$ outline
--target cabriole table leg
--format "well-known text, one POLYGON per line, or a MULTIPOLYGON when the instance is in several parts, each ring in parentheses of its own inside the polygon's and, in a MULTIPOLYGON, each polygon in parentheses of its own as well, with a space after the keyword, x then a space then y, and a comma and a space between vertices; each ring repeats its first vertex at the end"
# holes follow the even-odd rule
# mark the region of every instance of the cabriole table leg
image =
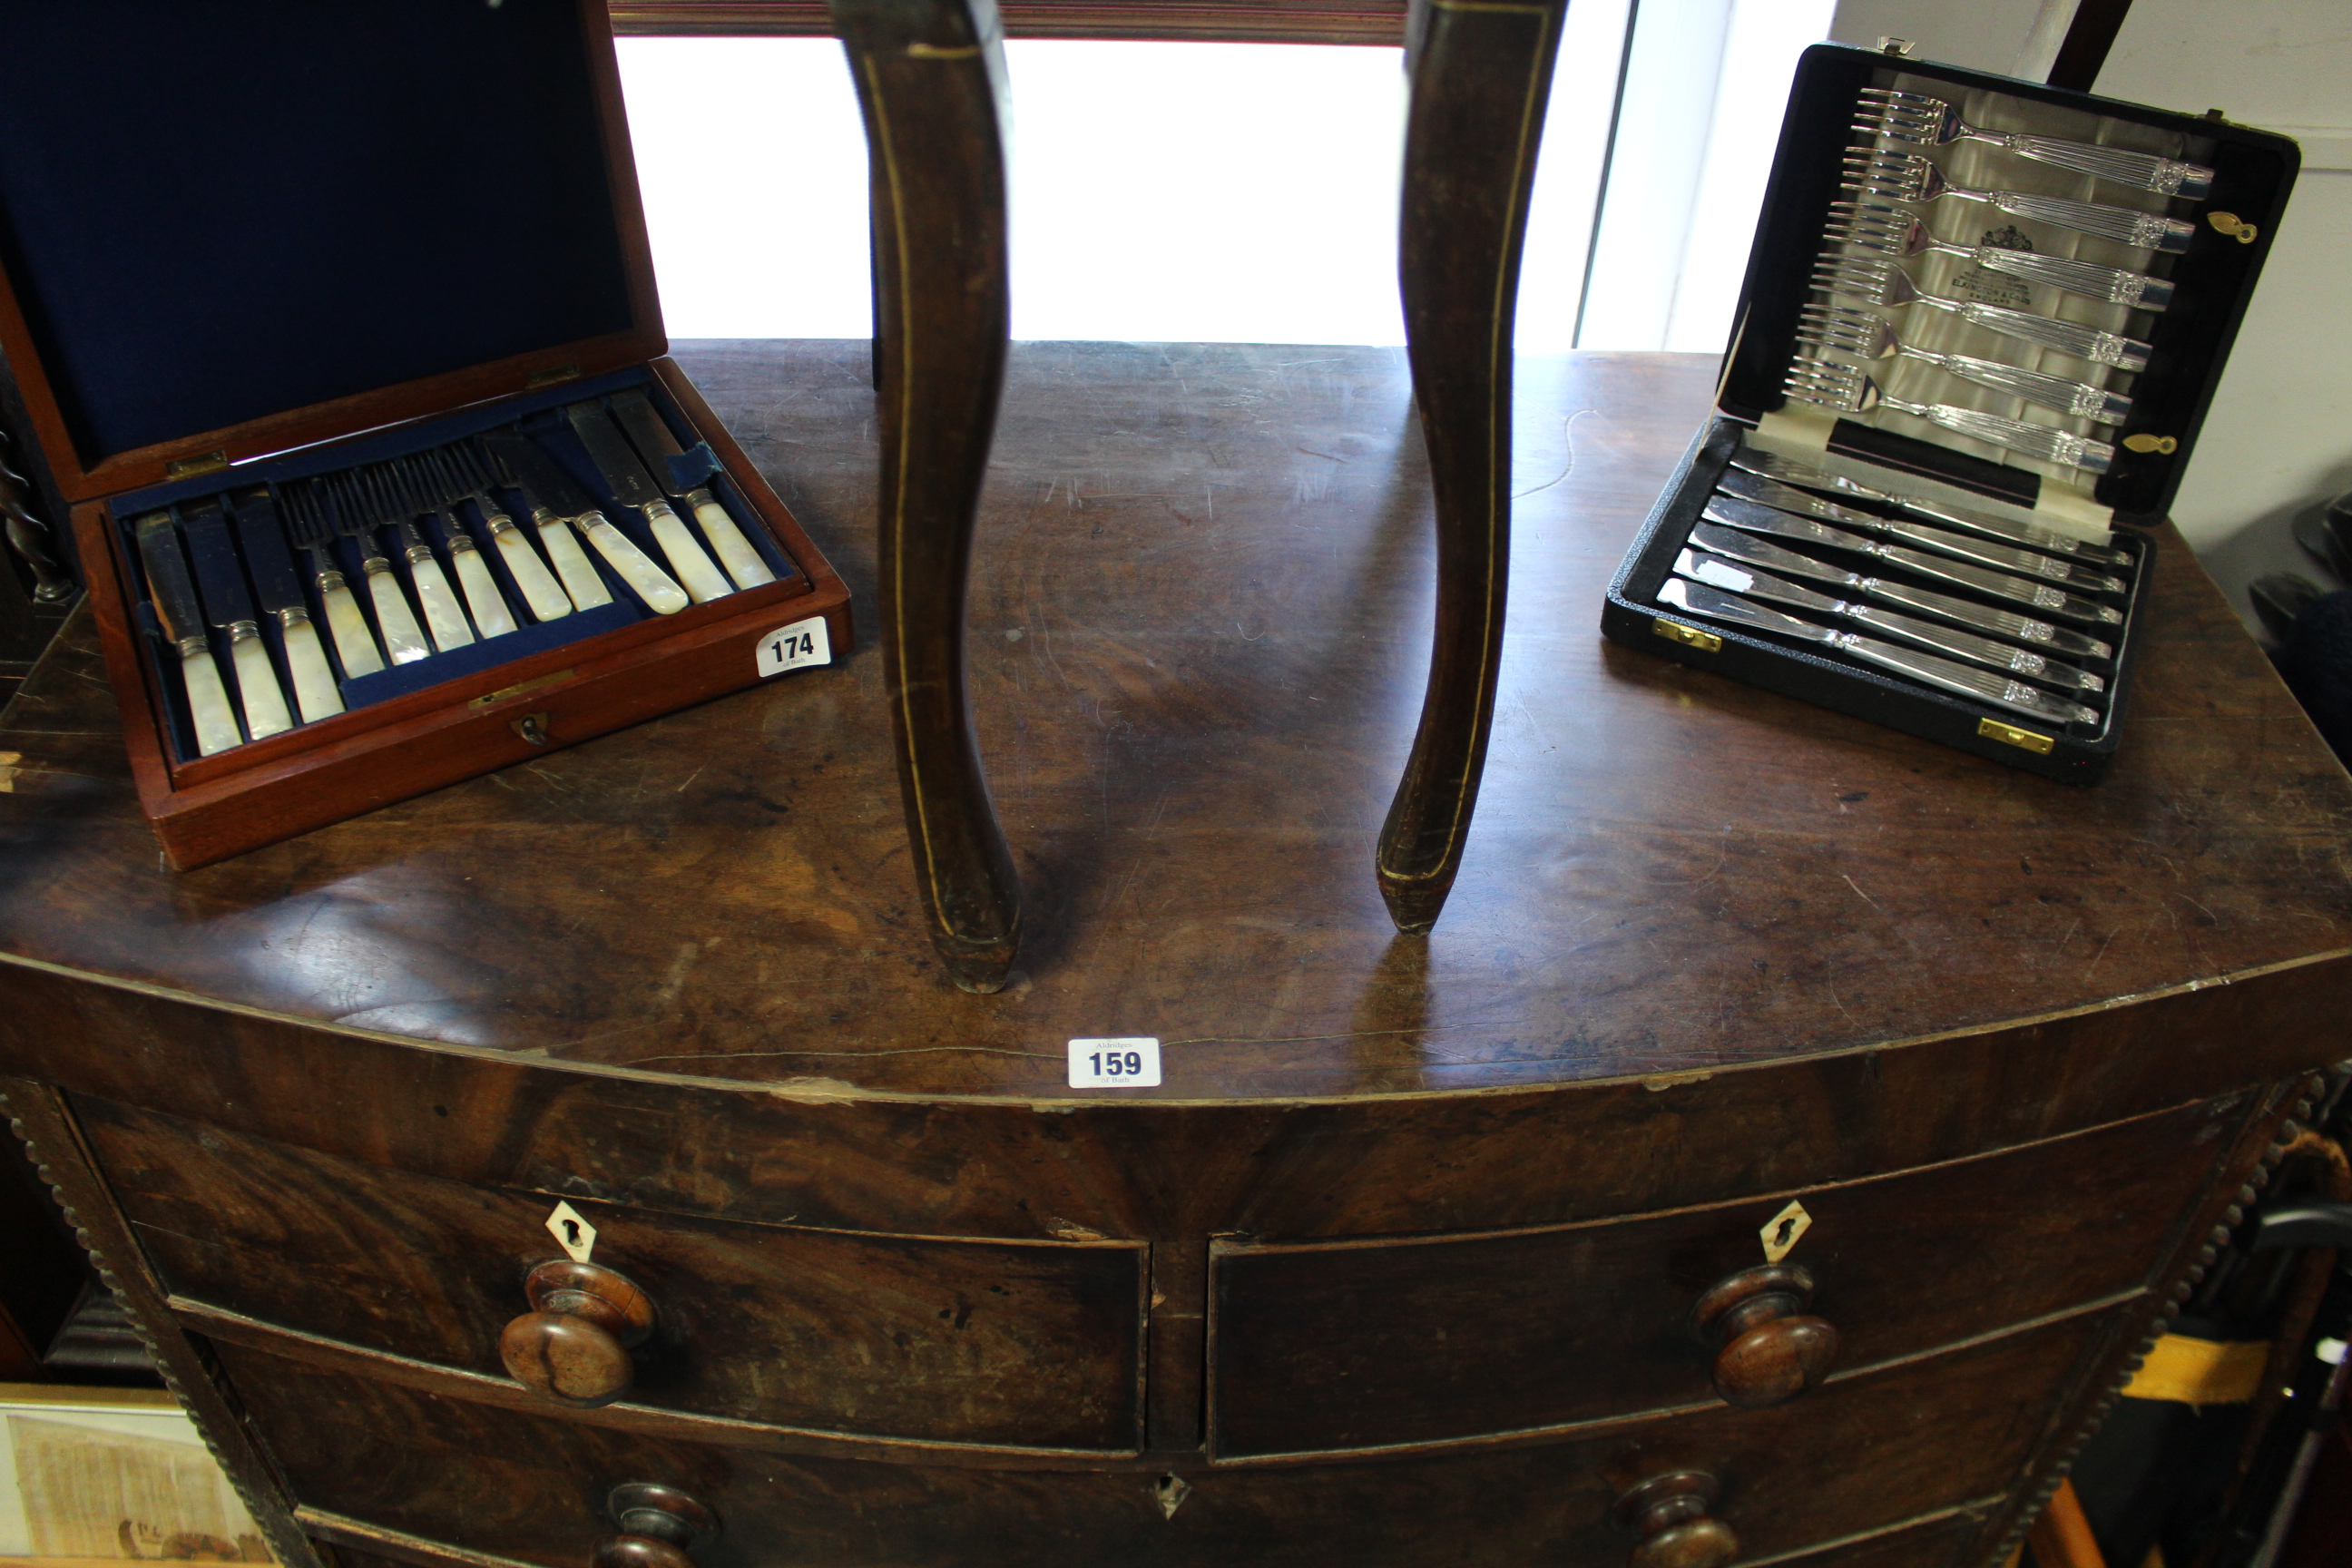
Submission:
POLYGON ((831 16, 848 54, 867 131, 876 247, 877 379, 882 447, 878 522, 882 647, 914 873, 933 941, 953 981, 967 991, 992 993, 1004 985, 1019 942, 1020 889, 972 737, 962 647, 971 533, 996 416, 1009 330, 1003 105, 1005 94, 1001 28, 993 0, 832 0, 831 16))
POLYGON ((1379 888, 1401 931, 1425 933, 1438 918, 1459 867, 1487 748, 1502 642, 1508 559, 1513 325, 1526 214, 1565 0, 1413 0, 1409 23, 1410 108, 1403 176, 1401 281, 1413 383, 1431 463, 1438 534, 1437 618, 1431 674, 1409 763, 1387 817, 1376 857, 1379 888))

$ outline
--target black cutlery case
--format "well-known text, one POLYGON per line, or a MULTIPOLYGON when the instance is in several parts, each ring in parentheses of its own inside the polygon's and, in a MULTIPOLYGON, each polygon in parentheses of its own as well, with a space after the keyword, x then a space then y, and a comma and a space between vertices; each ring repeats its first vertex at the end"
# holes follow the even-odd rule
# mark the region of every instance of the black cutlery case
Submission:
MULTIPOLYGON (((2300 165, 2293 141, 2219 118, 2170 112, 1882 52, 1821 44, 1805 51, 1796 72, 1721 374, 1716 405, 1614 575, 1602 613, 1603 634, 1618 642, 2068 783, 2095 784, 2114 758, 2147 611, 2153 527, 2166 520, 2300 165), (1701 616, 1663 599, 1702 514, 1743 447, 1901 495, 2112 548, 2121 591, 2095 596, 2119 616, 2100 636, 2112 655, 2076 662, 2104 683, 2098 694, 2071 693, 2092 716, 2062 723, 1909 678, 1806 637, 1701 616), (2124 149, 2210 168, 2210 189, 2191 198, 2050 166, 1976 140, 1907 144, 1858 126, 1868 89, 1940 101, 1971 127, 2124 149), (1806 313, 1841 309, 1878 316, 1909 345, 2066 377, 2130 399, 2120 424, 2100 424, 1970 382, 1906 353, 1869 360, 1800 343, 1806 313), (1851 365, 1904 401, 1974 410, 2089 437, 2114 449, 2105 473, 2044 461, 1884 405, 1851 414, 1798 400, 1784 389, 1800 355, 1851 365), (1952 195, 1916 202, 1846 189, 1851 162, 1881 153, 1922 155, 1953 185, 2125 207, 2176 220, 2178 253, 2095 237, 1952 195), (2017 340, 1942 308, 1880 306, 1821 284, 1822 270, 1837 257, 1892 265, 1921 293, 2056 319, 2145 345, 2143 366, 2129 371, 2017 340), (2162 311, 2065 292, 1978 263, 1990 251, 2063 257, 2160 278, 2173 292, 2162 311), (1969 250, 1898 258, 1826 239, 1834 204, 1858 200, 1919 218, 1936 240, 1969 250)), ((1803 546, 1822 566, 1917 587, 1940 585, 1883 560, 1834 547, 1803 546)), ((1852 512, 1919 517, 1820 485, 1806 488, 1852 512)), ((1875 636, 1824 612, 1799 617, 1875 636)))

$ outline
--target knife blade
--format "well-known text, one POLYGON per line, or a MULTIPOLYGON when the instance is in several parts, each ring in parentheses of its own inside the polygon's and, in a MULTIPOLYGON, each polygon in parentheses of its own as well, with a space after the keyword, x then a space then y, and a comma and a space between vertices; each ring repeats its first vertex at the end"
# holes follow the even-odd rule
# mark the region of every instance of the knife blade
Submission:
POLYGON ((278 618, 301 719, 306 724, 344 711, 344 706, 309 609, 274 500, 268 488, 256 488, 230 498, 239 542, 263 612, 278 618))
POLYGON ((132 525, 148 583, 150 601, 164 636, 177 653, 200 755, 208 756, 243 743, 243 738, 210 647, 204 619, 173 521, 168 510, 141 516, 132 525))
MULTIPOLYGON (((594 500, 534 441, 518 429, 488 433, 483 440, 533 505, 533 522, 546 541, 563 535, 562 522, 576 525, 649 609, 663 615, 677 613, 690 603, 687 593, 607 519, 594 500), (539 509, 543 507, 550 516, 542 522, 539 509)), ((574 582, 562 554, 550 549, 569 586, 574 582)), ((595 601, 583 601, 579 586, 572 587, 575 605, 609 602, 609 594, 595 601)))
POLYGON ((1987 541, 1913 521, 1891 519, 1839 505, 1780 481, 1735 468, 1726 470, 1717 482, 1719 492, 1833 524, 1893 538, 1962 560, 2029 577, 2039 577, 2077 592, 2121 595, 2127 585, 2117 578, 2042 552, 1987 541))
POLYGON ((2066 619, 2100 625, 2120 625, 2123 614, 2113 607, 2063 593, 2053 586, 1959 563, 1939 556, 1882 542, 1738 498, 1717 494, 1707 501, 1704 515, 1709 520, 1749 531, 1860 552, 1921 574, 2019 603, 2066 619))
POLYGON ((2041 551, 2101 565, 2129 566, 2133 558, 2123 551, 2012 521, 1995 514, 1874 488, 1851 478, 1769 452, 1744 447, 1736 449, 1730 460, 1733 467, 1765 478, 1899 507, 1912 513, 2041 551))
POLYGON ((1993 605, 1949 596, 1894 581, 1855 574, 1750 534, 1702 521, 1692 526, 1688 542, 1738 562, 1852 590, 1874 599, 1945 619, 1990 636, 2046 647, 2075 657, 2104 661, 2114 657, 2111 644, 1993 605))
POLYGON ((1675 567, 1677 574, 1714 588, 1856 622, 1900 640, 1968 662, 2007 671, 2068 689, 2097 694, 2105 689, 2105 681, 2096 675, 2022 648, 1870 605, 1837 599, 1728 560, 1686 548, 1679 552, 1675 567))
POLYGON ((209 499, 183 506, 183 528, 207 619, 230 638, 232 667, 249 738, 257 741, 294 726, 267 645, 262 637, 225 514, 217 500, 209 499))
POLYGON ((2060 725, 2074 723, 2098 724, 2101 717, 2094 709, 2051 695, 2010 677, 1805 621, 1696 582, 1671 577, 1659 588, 1659 603, 1702 617, 1809 640, 1937 688, 2060 725))
POLYGON ((593 401, 570 405, 565 413, 617 503, 637 510, 646 518, 675 575, 696 603, 706 603, 736 591, 697 542, 646 471, 620 429, 601 404, 593 401))
POLYGON ((747 589, 776 579, 775 575, 723 506, 705 485, 679 489, 667 459, 685 455, 669 426, 642 390, 632 390, 614 395, 610 401, 611 412, 655 478, 673 499, 685 502, 736 587, 747 589))

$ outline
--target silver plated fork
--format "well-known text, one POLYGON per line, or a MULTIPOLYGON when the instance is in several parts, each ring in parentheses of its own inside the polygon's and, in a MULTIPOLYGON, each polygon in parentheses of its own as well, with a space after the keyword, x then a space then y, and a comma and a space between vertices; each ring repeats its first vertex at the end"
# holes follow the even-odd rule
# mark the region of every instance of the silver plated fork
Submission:
POLYGON ((2063 430, 1947 405, 1924 405, 1887 396, 1873 379, 1855 367, 1801 356, 1793 361, 1784 379, 1784 391, 1798 399, 1855 414, 1883 407, 1907 414, 1940 426, 2061 467, 2074 467, 2095 473, 2107 472, 2115 454, 2112 446, 2063 430))
POLYGON ((1950 374, 2073 415, 2109 424, 2122 425, 2130 412, 2131 399, 2077 381, 1970 356, 1927 351, 1903 342, 1892 326, 1873 313, 1850 308, 1811 304, 1804 308, 1796 337, 1799 343, 1872 360, 1898 355, 1928 363, 1950 374))
POLYGON ((2043 222, 2131 246, 2165 252, 2186 252, 2196 231, 2193 224, 2159 214, 2021 192, 1974 189, 1953 184, 1927 158, 1912 152, 1851 152, 1844 161, 1844 186, 1862 195, 1920 205, 1948 196, 1990 205, 2010 216, 2043 222))
POLYGON ((1896 141, 1933 146, 1965 139, 1986 142, 2031 160, 2168 195, 2197 201, 2209 195, 2215 172, 2201 165, 2129 151, 2046 137, 1990 132, 1967 124, 1950 103, 1921 94, 1870 87, 1860 91, 1854 130, 1896 141))
POLYGON ((1825 237, 1831 244, 1850 245, 1899 259, 1937 252, 1960 257, 1989 271, 2003 273, 2086 296, 2153 311, 2163 310, 2172 300, 2173 284, 2147 275, 2065 258, 2051 257, 1986 245, 1968 246, 1939 239, 1911 212, 1876 203, 1832 203, 1825 237))
POLYGON ((2145 368, 2151 349, 2148 343, 2077 323, 2057 321, 2025 311, 1954 300, 1919 290, 1903 269, 1888 260, 1830 255, 1819 260, 1811 285, 1824 293, 1858 299, 1883 308, 1896 309, 1916 304, 1955 314, 1973 324, 2097 363, 2136 372, 2145 368))

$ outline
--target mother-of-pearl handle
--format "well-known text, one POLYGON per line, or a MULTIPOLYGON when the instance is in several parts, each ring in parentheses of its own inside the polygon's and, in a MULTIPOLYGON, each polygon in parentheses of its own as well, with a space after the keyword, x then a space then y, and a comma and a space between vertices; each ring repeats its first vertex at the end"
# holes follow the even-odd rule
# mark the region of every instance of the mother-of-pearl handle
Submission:
POLYGON ((686 608, 689 601, 686 592, 599 511, 590 511, 575 521, 599 552, 647 605, 659 615, 674 614, 686 608))
POLYGON ((775 575, 721 504, 707 491, 698 490, 689 498, 696 520, 727 572, 739 588, 748 589, 775 580, 775 575))
POLYGON ((368 584, 386 653, 394 665, 400 665, 424 659, 432 652, 388 563, 378 558, 370 563, 368 584))
POLYGON ((182 668, 200 755, 208 756, 243 743, 243 738, 213 655, 206 649, 183 655, 182 668))
POLYGON ((453 545, 451 557, 474 622, 484 640, 519 628, 478 548, 458 548, 453 545))
MULTIPOLYGON (((346 710, 315 626, 300 610, 282 611, 280 618, 289 667, 302 721, 308 724, 346 710)), ((341 595, 355 616, 358 613, 346 590, 341 595)))
POLYGON ((448 580, 428 549, 420 555, 413 552, 409 556, 412 576, 436 648, 441 651, 472 644, 476 638, 448 580))
POLYGON ((265 642, 249 623, 239 622, 242 634, 232 632, 232 660, 249 737, 256 741, 294 727, 265 642))
POLYGON ((585 554, 569 524, 550 515, 534 522, 539 539, 562 578, 564 588, 574 605, 583 611, 614 602, 612 593, 585 554))
POLYGON ((493 536, 535 619, 543 622, 570 614, 573 608, 572 602, 520 528, 509 522, 505 527, 493 529, 493 536))
POLYGON ((381 670, 385 665, 365 617, 351 590, 339 578, 331 588, 321 583, 320 596, 340 660, 347 679, 381 670))
POLYGON ((707 603, 736 591, 697 542, 678 515, 665 502, 656 501, 647 503, 642 510, 678 580, 696 603, 707 603))

